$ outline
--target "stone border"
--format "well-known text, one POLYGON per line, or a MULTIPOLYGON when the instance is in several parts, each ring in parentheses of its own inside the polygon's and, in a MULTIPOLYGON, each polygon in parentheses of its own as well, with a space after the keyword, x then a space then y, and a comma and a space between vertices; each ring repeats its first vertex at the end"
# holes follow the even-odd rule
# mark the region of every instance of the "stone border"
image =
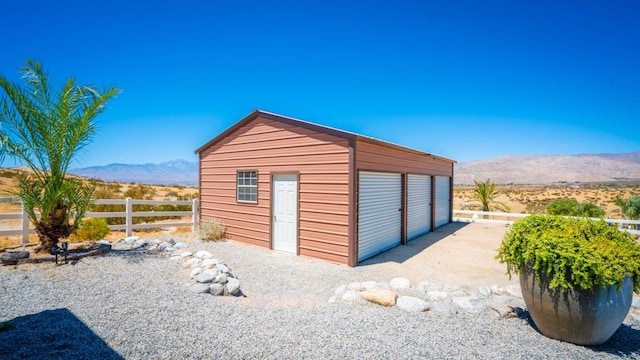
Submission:
MULTIPOLYGON (((105 254, 111 251, 111 245, 104 244, 100 244, 98 248, 86 252, 69 254, 67 256, 67 260, 78 260, 85 257, 94 256, 105 254)), ((46 256, 48 257, 26 258, 15 260, 2 261, 2 265, 6 266, 9 265, 17 265, 38 263, 51 262, 55 262, 55 256, 46 256)), ((64 255, 59 255, 57 260, 64 260, 64 255)))

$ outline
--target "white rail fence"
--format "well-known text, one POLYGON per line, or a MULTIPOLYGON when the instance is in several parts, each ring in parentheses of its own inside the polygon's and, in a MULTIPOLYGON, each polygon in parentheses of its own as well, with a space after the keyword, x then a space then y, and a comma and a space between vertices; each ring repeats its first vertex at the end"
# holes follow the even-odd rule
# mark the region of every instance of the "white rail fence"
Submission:
MULTIPOLYGON (((195 227, 197 225, 198 213, 198 200, 177 200, 173 201, 157 200, 139 200, 129 198, 125 199, 99 199, 94 201, 93 204, 98 205, 125 205, 125 211, 121 212, 86 212, 85 218, 116 218, 121 217, 125 218, 125 224, 121 225, 110 225, 110 230, 125 230, 127 236, 131 236, 133 230, 157 228, 187 226, 195 227), (133 211, 133 205, 187 205, 191 206, 191 211, 133 211), (146 223, 134 224, 132 219, 136 217, 191 217, 190 222, 168 222, 146 223)), ((31 225, 27 215, 23 206, 20 213, 0 213, 0 220, 13 220, 17 219, 22 220, 18 228, 4 230, 0 230, 0 236, 21 235, 21 244, 28 243, 29 234, 35 233, 35 229, 31 225)), ((20 201, 15 199, 1 199, 0 202, 11 202, 20 203, 20 201)))
MULTIPOLYGON (((460 222, 494 223, 503 224, 511 224, 521 218, 529 216, 530 214, 507 213, 499 212, 488 212, 468 210, 463 210, 453 209, 453 221, 460 222)), ((613 219, 609 218, 604 218, 605 221, 610 224, 615 224, 620 229, 635 234, 640 235, 640 220, 613 219)), ((594 220, 600 220, 597 218, 591 218, 594 220)))

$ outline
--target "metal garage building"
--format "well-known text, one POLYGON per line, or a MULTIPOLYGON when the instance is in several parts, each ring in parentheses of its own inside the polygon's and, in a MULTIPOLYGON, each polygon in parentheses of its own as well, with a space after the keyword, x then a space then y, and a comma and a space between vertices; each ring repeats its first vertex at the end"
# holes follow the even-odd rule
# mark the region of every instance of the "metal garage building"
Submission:
POLYGON ((257 109, 195 151, 200 157, 200 220, 216 218, 226 225, 228 239, 257 245, 280 251, 323 259, 354 266, 360 261, 408 241, 450 222, 452 206, 453 160, 365 136, 258 110, 257 109))

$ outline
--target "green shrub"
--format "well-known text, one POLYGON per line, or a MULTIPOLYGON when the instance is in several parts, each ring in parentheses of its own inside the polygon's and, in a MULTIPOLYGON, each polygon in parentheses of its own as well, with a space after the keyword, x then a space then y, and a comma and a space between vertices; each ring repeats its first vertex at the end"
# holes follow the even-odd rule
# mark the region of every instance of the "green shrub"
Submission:
POLYGON ((83 221, 79 229, 76 230, 74 237, 80 240, 94 241, 103 239, 110 231, 109 225, 105 219, 101 218, 91 218, 83 220, 83 221))
POLYGON ((212 219, 208 221, 204 221, 197 225, 195 231, 199 238, 203 240, 221 240, 225 234, 226 228, 221 222, 216 219, 212 219))
POLYGON ((634 292, 640 291, 640 247, 631 234, 610 226, 603 220, 596 221, 582 218, 566 218, 558 216, 531 215, 515 223, 504 236, 496 257, 502 263, 506 263, 509 276, 513 273, 519 274, 526 266, 531 266, 538 276, 545 275, 551 279, 549 285, 550 289, 558 288, 564 292, 574 287, 586 290, 614 285, 619 288, 627 276, 633 276, 634 292))
POLYGON ((563 198, 552 201, 547 208, 547 214, 551 215, 574 216, 594 217, 595 218, 605 216, 605 210, 592 203, 581 203, 574 199, 563 198))

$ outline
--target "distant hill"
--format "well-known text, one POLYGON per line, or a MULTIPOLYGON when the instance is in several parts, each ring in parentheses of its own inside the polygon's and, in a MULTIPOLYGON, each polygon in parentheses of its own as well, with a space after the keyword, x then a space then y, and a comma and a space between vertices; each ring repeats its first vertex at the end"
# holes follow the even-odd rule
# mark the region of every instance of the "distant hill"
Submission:
POLYGON ((490 178, 492 182, 500 184, 524 184, 545 185, 557 183, 575 183, 640 181, 640 152, 609 154, 590 154, 538 156, 520 156, 510 155, 489 159, 459 163, 455 165, 454 180, 455 184, 466 185, 472 185, 474 180, 480 181, 490 178))
POLYGON ((155 164, 151 163, 145 164, 126 164, 116 163, 103 166, 96 166, 72 169, 68 173, 84 177, 95 178, 105 181, 112 182, 153 184, 172 185, 177 185, 193 187, 197 186, 198 178, 198 163, 181 160, 176 160, 155 164))

